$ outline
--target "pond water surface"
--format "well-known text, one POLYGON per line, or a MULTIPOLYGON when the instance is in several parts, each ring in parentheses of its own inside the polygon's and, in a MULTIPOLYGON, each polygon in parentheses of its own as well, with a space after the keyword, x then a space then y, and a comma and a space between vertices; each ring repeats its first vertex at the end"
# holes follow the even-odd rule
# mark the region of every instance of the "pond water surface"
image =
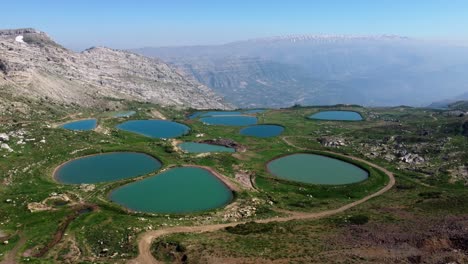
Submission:
POLYGON ((81 131, 92 130, 96 128, 97 124, 97 120, 95 119, 85 119, 87 120, 82 120, 70 122, 65 124, 61 125, 61 127, 70 130, 74 130, 81 131))
POLYGON ((363 118, 360 113, 352 111, 322 111, 309 116, 310 119, 324 120, 345 121, 359 121, 363 120, 363 118))
POLYGON ((209 171, 201 168, 193 167, 182 167, 170 169, 157 175, 132 183, 123 186, 112 191, 109 197, 113 201, 133 211, 153 213, 189 213, 208 210, 221 207, 231 202, 233 195, 232 191, 209 171))
POLYGON ((200 119, 203 123, 211 125, 215 125, 234 126, 246 126, 253 125, 257 123, 257 118, 252 116, 245 116, 241 115, 235 116, 217 116, 203 117, 200 119))
POLYGON ((171 121, 163 120, 131 120, 118 125, 117 128, 123 130, 127 131, 153 138, 173 138, 178 137, 184 135, 188 133, 190 129, 189 127, 183 124, 171 121))
POLYGON ((366 180, 368 177, 368 172, 365 170, 353 164, 337 159, 325 156, 313 154, 301 154, 294 154, 278 158, 268 163, 267 167, 270 173, 279 178, 305 183, 314 184, 334 185, 347 184, 359 182, 366 180))
POLYGON ((130 152, 112 152, 108 153, 87 156, 75 159, 65 163, 58 167, 54 174, 55 179, 62 183, 73 184, 87 184, 113 181, 144 175, 159 170, 162 162, 146 154, 130 152))

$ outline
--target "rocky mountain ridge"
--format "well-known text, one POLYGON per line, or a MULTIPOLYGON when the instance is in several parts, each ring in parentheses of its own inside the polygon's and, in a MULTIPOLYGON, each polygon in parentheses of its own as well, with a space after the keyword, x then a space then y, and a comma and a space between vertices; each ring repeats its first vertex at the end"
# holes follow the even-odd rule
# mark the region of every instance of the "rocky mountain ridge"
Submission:
POLYGON ((25 97, 35 100, 40 99, 45 99, 67 104, 74 104, 89 107, 107 100, 123 99, 155 103, 165 106, 191 107, 201 109, 215 108, 224 109, 232 107, 227 104, 209 88, 193 80, 187 79, 175 69, 160 61, 129 52, 101 47, 94 47, 79 53, 68 50, 53 41, 46 33, 33 29, 0 30, 0 90, 16 96, 25 97))

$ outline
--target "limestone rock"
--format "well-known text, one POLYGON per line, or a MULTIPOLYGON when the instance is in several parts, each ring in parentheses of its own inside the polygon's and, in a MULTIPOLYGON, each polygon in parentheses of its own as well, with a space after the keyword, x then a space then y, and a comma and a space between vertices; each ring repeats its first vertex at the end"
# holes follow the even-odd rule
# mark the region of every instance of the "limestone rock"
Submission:
POLYGON ((13 150, 8 144, 4 143, 3 142, 0 146, 0 149, 4 149, 8 151, 9 152, 13 152, 13 150))
POLYGON ((94 47, 79 53, 68 50, 56 43, 45 33, 32 29, 18 29, 16 30, 0 30, 0 87, 8 88, 8 92, 14 95, 25 96, 32 100, 43 99, 68 104, 78 104, 82 106, 93 106, 107 102, 109 98, 124 99, 155 103, 165 106, 176 106, 203 109, 213 108, 226 109, 231 107, 210 89, 196 81, 187 79, 176 70, 163 62, 125 51, 99 47, 94 47), (17 41, 20 35, 22 41, 17 41))
POLYGON ((8 135, 4 133, 0 133, 0 141, 4 142, 8 142, 10 138, 9 135, 8 135))

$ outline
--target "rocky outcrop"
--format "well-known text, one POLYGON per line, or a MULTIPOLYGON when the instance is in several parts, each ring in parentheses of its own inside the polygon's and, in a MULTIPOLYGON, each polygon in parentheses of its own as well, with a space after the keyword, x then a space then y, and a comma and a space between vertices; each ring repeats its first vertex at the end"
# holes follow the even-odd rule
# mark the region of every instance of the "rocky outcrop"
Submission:
POLYGON ((8 88, 13 95, 26 97, 36 100, 40 99, 51 100, 62 103, 86 106, 92 106, 110 99, 124 99, 155 103, 165 106, 173 106, 188 107, 200 109, 215 108, 224 109, 231 108, 223 100, 207 87, 193 80, 189 80, 168 65, 160 61, 123 51, 100 47, 95 47, 79 53, 68 50, 56 43, 45 33, 32 29, 20 29, 16 30, 0 30, 0 87, 8 88))
POLYGON ((318 140, 321 144, 322 145, 326 147, 337 148, 344 146, 346 146, 344 139, 331 137, 321 137, 323 138, 319 138, 318 140))
POLYGON ((246 149, 246 147, 238 143, 231 139, 210 139, 206 140, 203 140, 199 142, 202 143, 216 145, 223 146, 231 148, 233 148, 238 152, 244 152, 246 149))
POLYGON ((4 142, 8 142, 10 138, 8 134, 4 133, 0 133, 0 141, 4 142))
POLYGON ((409 153, 400 158, 400 160, 406 163, 413 164, 420 164, 425 162, 425 159, 417 154, 409 153))

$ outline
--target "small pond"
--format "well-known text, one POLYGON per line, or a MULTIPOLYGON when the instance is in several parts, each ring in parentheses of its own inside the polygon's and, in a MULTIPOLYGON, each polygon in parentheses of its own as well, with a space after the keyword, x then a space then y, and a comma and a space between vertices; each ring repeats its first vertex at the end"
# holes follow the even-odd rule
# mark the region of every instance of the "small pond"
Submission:
POLYGON ((257 123, 257 118, 252 116, 248 116, 240 115, 236 116, 235 115, 231 116, 217 116, 203 117, 200 119, 203 123, 211 125, 215 125, 234 126, 246 126, 253 125, 257 123))
POLYGON ((363 120, 363 118, 360 113, 352 111, 322 111, 309 116, 310 119, 324 120, 343 121, 359 121, 363 120))
POLYGON ((117 112, 113 114, 113 117, 119 118, 122 117, 129 117, 136 114, 136 111, 123 111, 121 112, 117 112))
POLYGON ((87 119, 83 120, 75 121, 61 125, 61 127, 70 130, 74 130, 81 131, 92 130, 96 128, 97 124, 97 120, 95 119, 87 119))

